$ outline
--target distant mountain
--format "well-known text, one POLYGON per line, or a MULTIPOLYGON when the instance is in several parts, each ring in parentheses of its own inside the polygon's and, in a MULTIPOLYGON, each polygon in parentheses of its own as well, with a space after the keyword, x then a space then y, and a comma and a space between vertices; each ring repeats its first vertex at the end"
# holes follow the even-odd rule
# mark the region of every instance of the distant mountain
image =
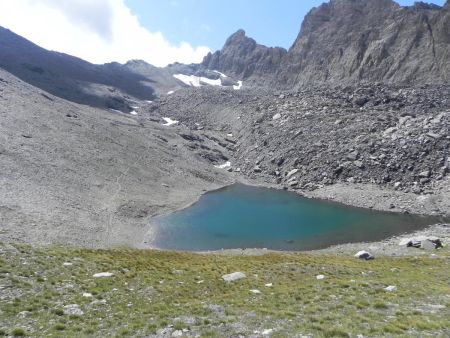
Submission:
POLYGON ((161 93, 181 87, 183 84, 178 81, 165 69, 152 66, 142 61, 131 61, 124 65, 117 63, 110 63, 102 65, 96 65, 66 54, 46 50, 40 47, 7 29, 0 27, 0 67, 29 83, 56 96, 75 102, 105 108, 109 108, 124 111, 129 111, 135 100, 152 100, 161 93))
POLYGON ((450 79, 450 4, 448 0, 444 7, 418 2, 414 6, 403 7, 391 0, 333 0, 311 10, 304 20, 299 35, 288 52, 280 48, 269 48, 258 44, 253 40, 245 36, 245 32, 241 30, 231 36, 225 44, 222 50, 206 56, 202 63, 203 67, 216 69, 238 76, 243 80, 264 85, 270 83, 279 87, 289 88, 312 84, 352 84, 356 82, 379 82, 408 84, 429 83, 448 83, 450 79))

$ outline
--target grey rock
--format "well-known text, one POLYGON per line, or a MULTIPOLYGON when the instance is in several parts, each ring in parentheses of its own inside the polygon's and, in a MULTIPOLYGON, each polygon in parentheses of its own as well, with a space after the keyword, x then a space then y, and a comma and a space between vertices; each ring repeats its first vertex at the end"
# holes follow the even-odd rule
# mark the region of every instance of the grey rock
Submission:
POLYGON ((287 173, 286 178, 288 179, 292 177, 294 175, 299 172, 299 169, 293 169, 287 173))
POLYGON ((231 282, 246 278, 246 276, 244 273, 240 272, 236 272, 228 274, 222 276, 222 279, 227 282, 231 282))
POLYGON ((76 316, 80 316, 84 315, 84 312, 81 310, 79 305, 75 304, 65 305, 63 311, 65 315, 76 316))
POLYGON ((355 256, 356 257, 363 260, 373 260, 374 258, 369 252, 365 251, 360 251, 356 253, 355 256))

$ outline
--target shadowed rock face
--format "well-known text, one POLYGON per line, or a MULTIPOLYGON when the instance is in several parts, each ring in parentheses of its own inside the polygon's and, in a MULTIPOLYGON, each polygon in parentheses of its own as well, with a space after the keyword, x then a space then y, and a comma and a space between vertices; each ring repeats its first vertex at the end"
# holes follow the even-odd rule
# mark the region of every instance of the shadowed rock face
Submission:
POLYGON ((234 75, 262 84, 269 82, 280 87, 289 88, 303 85, 324 83, 349 84, 356 82, 380 82, 409 84, 426 83, 447 83, 450 79, 450 4, 448 0, 444 7, 419 2, 410 7, 402 7, 391 0, 333 0, 311 10, 305 18, 298 37, 287 53, 281 49, 264 47, 256 44, 252 39, 245 37, 244 31, 239 31, 230 37, 222 50, 206 57, 203 62, 204 66, 230 72, 234 75))
POLYGON ((0 26, 0 67, 29 83, 56 96, 75 102, 103 108, 110 108, 125 111, 129 111, 135 100, 151 100, 161 93, 181 86, 172 76, 168 70, 152 66, 142 61, 131 61, 124 65, 117 63, 110 63, 102 65, 92 64, 81 59, 65 54, 46 50, 38 46, 18 35, 0 26))

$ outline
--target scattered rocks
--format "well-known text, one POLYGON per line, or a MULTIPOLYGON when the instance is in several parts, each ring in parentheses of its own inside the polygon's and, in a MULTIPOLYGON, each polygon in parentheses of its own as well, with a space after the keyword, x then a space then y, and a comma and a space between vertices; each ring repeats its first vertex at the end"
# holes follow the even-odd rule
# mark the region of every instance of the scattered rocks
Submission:
POLYGON ((222 276, 223 280, 227 282, 231 282, 246 278, 246 276, 244 273, 240 272, 236 272, 228 274, 222 276))
POLYGON ((427 250, 438 249, 442 247, 443 247, 442 241, 438 238, 437 237, 433 237, 419 236, 421 237, 406 238, 402 239, 399 243, 400 246, 413 247, 418 248, 429 249, 427 250))

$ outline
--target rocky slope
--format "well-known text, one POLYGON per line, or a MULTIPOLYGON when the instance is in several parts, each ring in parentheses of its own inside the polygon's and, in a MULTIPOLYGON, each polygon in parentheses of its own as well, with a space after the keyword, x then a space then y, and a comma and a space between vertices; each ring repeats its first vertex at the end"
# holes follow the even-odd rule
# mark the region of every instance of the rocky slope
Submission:
POLYGON ((230 183, 231 179, 225 173, 214 168, 209 158, 227 159, 228 150, 213 141, 205 140, 200 148, 193 150, 184 127, 164 126, 162 119, 150 118, 114 113, 69 102, 42 91, 1 70, 0 75, 0 242, 15 241, 37 243, 67 243, 78 246, 91 247, 101 247, 119 245, 141 245, 143 236, 147 232, 148 219, 153 215, 174 210, 192 202, 203 192, 230 183))
POLYGON ((450 4, 441 7, 420 2, 410 7, 402 7, 391 0, 332 0, 310 11, 305 18, 298 37, 289 51, 257 45, 253 40, 246 37, 242 30, 231 36, 221 51, 208 55, 203 62, 203 66, 229 72, 246 80, 261 85, 271 84, 283 88, 293 88, 312 84, 329 83, 379 82, 403 84, 434 83, 448 83, 450 79, 450 4))
MULTIPOLYGON (((448 86, 409 87, 377 85, 342 88, 317 88, 299 91, 274 93, 252 90, 237 92, 212 90, 182 91, 151 105, 148 110, 150 114, 165 115, 171 113, 177 120, 193 129, 220 131, 233 152, 230 170, 256 181, 300 191, 316 190, 339 183, 370 184, 419 196, 435 193, 442 190, 446 195, 435 199, 443 201, 449 196, 447 176, 450 171, 450 159, 448 153, 450 146, 450 90, 448 86)), ((450 205, 444 204, 436 210, 448 214, 450 205)))

